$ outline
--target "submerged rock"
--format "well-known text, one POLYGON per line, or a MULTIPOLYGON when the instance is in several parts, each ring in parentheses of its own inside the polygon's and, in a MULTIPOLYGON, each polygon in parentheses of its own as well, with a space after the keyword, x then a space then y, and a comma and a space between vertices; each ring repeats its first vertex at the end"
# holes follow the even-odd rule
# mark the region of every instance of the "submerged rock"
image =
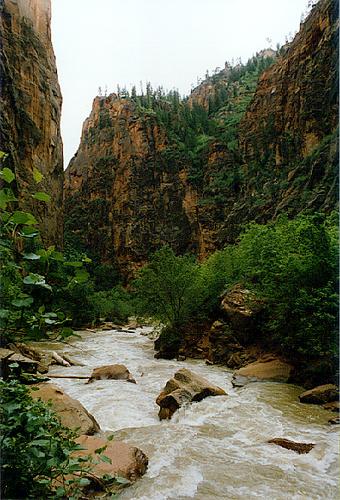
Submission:
POLYGON ((167 382, 164 388, 155 401, 161 407, 158 414, 160 419, 170 419, 175 411, 185 403, 190 402, 197 402, 209 396, 227 395, 225 391, 219 387, 212 384, 204 378, 194 373, 187 369, 181 369, 175 373, 174 377, 167 382))
POLYGON ((38 390, 31 390, 31 396, 35 399, 40 399, 45 402, 51 401, 52 408, 59 417, 63 425, 74 430, 77 430, 78 434, 83 434, 92 435, 100 431, 99 425, 95 419, 85 408, 79 401, 74 399, 69 396, 60 388, 51 384, 42 383, 35 386, 38 390))
POLYGON ((108 380, 106 379, 115 380, 125 380, 132 383, 136 383, 136 382, 132 375, 129 371, 125 365, 115 364, 113 365, 108 365, 100 367, 94 369, 87 383, 91 383, 95 380, 108 380))
POLYGON ((314 388, 310 390, 303 392, 299 397, 301 403, 319 404, 323 404, 331 402, 338 400, 339 396, 339 390, 337 386, 333 384, 326 384, 314 388))
POLYGON ((306 454, 310 452, 315 446, 315 444, 311 443, 300 443, 296 442, 283 438, 274 438, 270 440, 269 439, 268 443, 276 444, 277 445, 287 449, 292 450, 300 454, 306 454))
POLYGON ((340 403, 338 399, 337 401, 333 401, 325 404, 323 406, 325 409, 330 411, 339 413, 340 409, 340 403))
POLYGON ((241 387, 250 382, 263 381, 288 382, 293 366, 272 356, 261 360, 251 363, 246 366, 241 368, 234 373, 232 381, 232 384, 237 387, 241 387))

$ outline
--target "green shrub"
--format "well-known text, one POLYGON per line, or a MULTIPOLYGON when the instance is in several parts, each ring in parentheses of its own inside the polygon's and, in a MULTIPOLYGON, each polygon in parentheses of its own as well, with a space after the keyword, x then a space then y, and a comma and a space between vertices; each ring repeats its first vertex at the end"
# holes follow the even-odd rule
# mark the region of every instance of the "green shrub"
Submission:
POLYGON ((34 400, 30 396, 27 388, 15 381, 6 382, 0 381, 0 394, 2 403, 0 412, 1 448, 1 498, 49 499, 69 497, 71 491, 73 499, 82 497, 79 487, 86 485, 90 482, 84 477, 86 470, 83 463, 83 459, 71 458, 71 454, 80 447, 74 443, 75 434, 62 426, 59 420, 53 413, 49 407, 40 401, 34 400), (79 479, 67 480, 66 475, 75 473, 79 474, 79 479), (58 477, 58 488, 53 482, 58 477))
POLYGON ((338 247, 337 222, 333 217, 327 218, 319 214, 312 216, 299 216, 293 220, 281 216, 276 222, 265 225, 252 224, 240 238, 239 244, 226 250, 226 280, 229 285, 240 282, 253 289, 257 294, 265 299, 267 315, 263 328, 270 335, 269 339, 276 341, 285 351, 296 352, 310 357, 323 355, 335 355, 337 348, 337 279, 338 247))
POLYGON ((165 323, 171 325, 181 324, 197 309, 201 299, 198 284, 198 273, 199 267, 190 256, 176 256, 170 247, 165 246, 155 253, 148 264, 141 270, 138 278, 134 283, 137 293, 138 309, 141 314, 151 315, 165 323))
POLYGON ((121 285, 111 289, 111 290, 96 292, 92 295, 91 301, 97 316, 104 320, 119 323, 123 323, 127 322, 128 318, 133 315, 135 311, 132 297, 121 285))

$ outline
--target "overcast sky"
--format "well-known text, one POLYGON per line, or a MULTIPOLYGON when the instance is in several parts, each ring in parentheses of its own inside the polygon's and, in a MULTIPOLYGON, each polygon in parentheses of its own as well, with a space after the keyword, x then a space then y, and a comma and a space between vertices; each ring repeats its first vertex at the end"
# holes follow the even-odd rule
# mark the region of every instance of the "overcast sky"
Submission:
POLYGON ((301 16, 307 5, 307 0, 52 0, 52 35, 63 99, 62 126, 65 168, 79 145, 82 123, 90 113, 93 99, 98 93, 98 88, 108 89, 108 93, 113 92, 117 85, 130 87, 134 83, 139 89, 139 81, 150 81, 153 87, 160 85, 167 89, 176 88, 183 94, 188 94, 199 77, 203 77, 207 69, 212 70, 218 67, 223 67, 225 62, 241 57, 243 63, 256 52, 268 46, 268 39, 272 40, 273 48, 277 43, 284 44, 286 36, 298 30, 301 16))

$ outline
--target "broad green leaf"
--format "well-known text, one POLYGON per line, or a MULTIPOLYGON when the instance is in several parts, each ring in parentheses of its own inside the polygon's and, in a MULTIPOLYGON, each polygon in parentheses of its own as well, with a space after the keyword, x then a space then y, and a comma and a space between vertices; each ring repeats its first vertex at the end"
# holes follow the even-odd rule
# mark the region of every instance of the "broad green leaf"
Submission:
POLYGON ((64 340, 65 339, 72 336, 76 337, 81 338, 81 336, 75 333, 72 328, 68 327, 63 327, 60 331, 60 335, 59 333, 60 338, 64 340))
POLYGON ((15 362, 11 363, 9 365, 10 368, 18 368, 19 366, 19 364, 15 362))
POLYGON ((94 450, 94 453, 99 454, 106 450, 107 446, 108 445, 105 445, 101 447, 94 450))
POLYGON ((8 155, 8 154, 2 151, 0 151, 0 159, 6 158, 8 155))
POLYGON ((115 481, 119 484, 126 485, 132 483, 129 480, 123 477, 119 476, 115 476, 115 481))
POLYGON ((65 493, 66 493, 65 488, 61 487, 59 487, 55 490, 55 494, 57 498, 59 498, 64 497, 65 493))
POLYGON ((44 314, 43 313, 43 317, 48 318, 55 318, 55 319, 59 316, 55 313, 53 312, 49 312, 44 314))
POLYGON ((10 183, 15 179, 15 175, 12 170, 6 167, 2 170, 0 170, 0 176, 5 182, 10 183))
POLYGON ((64 338, 66 338, 73 335, 74 332, 72 328, 68 327, 63 327, 60 332, 60 335, 64 338))
POLYGON ((0 309, 0 319, 7 319, 9 317, 10 313, 10 311, 6 309, 0 309))
POLYGON ((51 291, 52 291, 52 289, 50 285, 46 283, 45 278, 45 277, 38 274, 32 273, 31 273, 23 279, 23 283, 28 285, 39 286, 47 289, 51 291))
POLYGON ((39 231, 35 228, 27 226, 20 229, 19 235, 26 238, 33 238, 39 235, 39 231))
POLYGON ((84 269, 77 269, 75 273, 75 278, 78 283, 84 283, 88 280, 90 276, 88 272, 84 269))
POLYGON ((0 209, 5 210, 7 206, 8 203, 12 201, 17 201, 17 199, 11 189, 7 188, 5 188, 0 190, 0 209))
POLYGON ((3 223, 6 223, 9 219, 11 215, 11 213, 6 211, 3 211, 1 215, 3 223))
POLYGON ((44 192, 37 192, 32 195, 32 196, 34 199, 48 203, 51 199, 50 195, 44 192))
POLYGON ((36 183, 40 183, 43 180, 44 176, 36 167, 33 167, 33 176, 34 180, 36 183))
POLYGON ((23 257, 24 259, 29 260, 39 260, 40 258, 40 256, 34 253, 27 253, 29 254, 24 254, 23 257))
POLYGON ((83 266, 83 263, 78 261, 68 261, 64 262, 65 267, 66 266, 79 268, 83 266))
POLYGON ((44 323, 50 325, 58 323, 56 322, 58 321, 53 319, 47 318, 45 318, 44 321, 44 323))
POLYGON ((13 305, 20 308, 30 306, 33 302, 34 301, 32 297, 28 297, 26 298, 22 298, 13 300, 11 303, 13 305))
POLYGON ((58 261, 64 261, 64 257, 62 253, 58 251, 53 251, 52 255, 51 256, 52 259, 58 261))
POLYGON ((81 478, 79 481, 79 485, 82 486, 86 486, 90 484, 91 484, 90 480, 86 478, 81 478))
POLYGON ((36 439, 29 443, 33 446, 40 446, 47 447, 47 449, 50 445, 50 440, 42 439, 36 439))
POLYGON ((101 461, 111 464, 112 462, 112 460, 108 457, 105 455, 100 455, 99 457, 101 461))
POLYGON ((34 216, 32 214, 25 212, 19 211, 17 211, 11 216, 10 221, 16 224, 33 225, 38 224, 38 223, 34 216))

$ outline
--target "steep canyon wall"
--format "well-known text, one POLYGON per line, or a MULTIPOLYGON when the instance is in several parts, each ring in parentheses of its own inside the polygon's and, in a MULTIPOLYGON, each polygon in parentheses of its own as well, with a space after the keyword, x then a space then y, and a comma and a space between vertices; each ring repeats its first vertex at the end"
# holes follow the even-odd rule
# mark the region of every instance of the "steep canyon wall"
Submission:
POLYGON ((338 2, 334 0, 321 0, 313 9, 293 41, 276 55, 274 63, 264 70, 254 86, 251 70, 243 76, 242 69, 232 72, 228 66, 218 74, 206 80, 192 92, 188 102, 191 107, 197 105, 207 109, 211 106, 208 119, 216 124, 216 133, 208 139, 202 151, 196 146, 194 162, 189 154, 183 154, 183 143, 175 140, 171 131, 152 109, 140 108, 132 98, 113 95, 95 98, 90 116, 84 124, 80 145, 66 172, 65 188, 66 222, 68 233, 103 262, 116 262, 123 276, 131 276, 138 267, 146 262, 149 254, 167 242, 177 253, 192 252, 203 258, 213 251, 235 241, 245 223, 254 220, 261 223, 272 219, 283 213, 293 216, 301 212, 332 211, 337 203, 338 31, 338 2))
POLYGON ((63 195, 63 171, 62 142, 60 132, 60 119, 62 99, 57 76, 56 63, 51 40, 51 0, 1 0, 0 5, 0 36, 1 40, 0 69, 0 149, 9 154, 7 165, 15 170, 19 202, 21 207, 30 211, 37 217, 40 223, 41 233, 45 243, 62 246, 63 236, 63 195), (45 204, 33 199, 31 195, 36 191, 46 191, 51 197, 51 203, 45 204), (37 169, 45 176, 40 184, 36 185, 33 179, 33 168, 37 169))

